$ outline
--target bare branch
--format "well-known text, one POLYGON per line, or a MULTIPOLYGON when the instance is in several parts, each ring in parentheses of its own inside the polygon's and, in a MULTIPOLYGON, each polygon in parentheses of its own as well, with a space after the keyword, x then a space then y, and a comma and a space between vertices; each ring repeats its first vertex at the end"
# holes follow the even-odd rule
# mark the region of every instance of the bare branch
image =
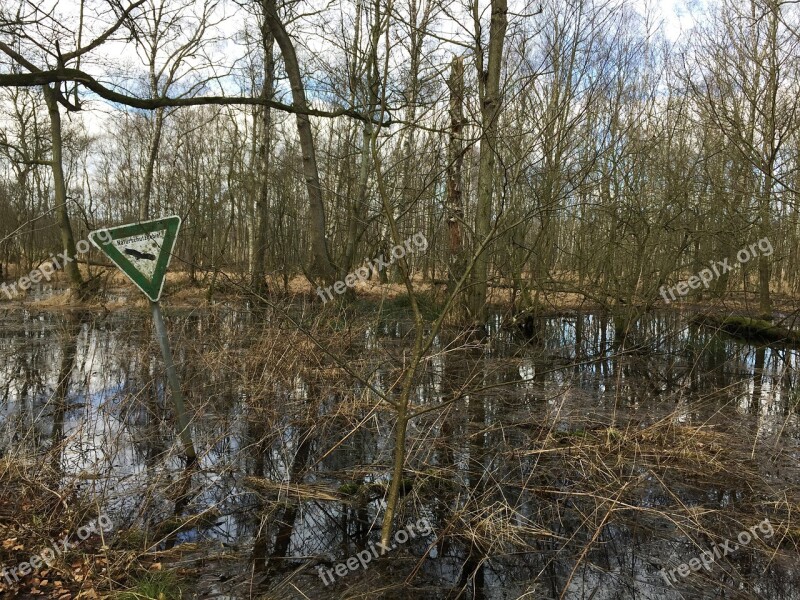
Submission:
MULTIPOLYGON (((347 116, 365 122, 375 122, 355 110, 342 108, 334 110, 302 109, 294 106, 260 97, 205 96, 188 98, 179 98, 161 97, 149 99, 138 98, 117 92, 105 86, 88 74, 78 69, 61 68, 43 71, 39 70, 29 73, 0 74, 0 87, 30 87, 62 82, 73 82, 80 83, 103 99, 130 107, 151 110, 163 107, 181 107, 207 105, 258 105, 269 106, 278 110, 289 113, 328 118, 347 116)), ((0 49, 8 53, 9 47, 0 42, 0 49)), ((382 123, 383 126, 392 125, 391 119, 382 123)))

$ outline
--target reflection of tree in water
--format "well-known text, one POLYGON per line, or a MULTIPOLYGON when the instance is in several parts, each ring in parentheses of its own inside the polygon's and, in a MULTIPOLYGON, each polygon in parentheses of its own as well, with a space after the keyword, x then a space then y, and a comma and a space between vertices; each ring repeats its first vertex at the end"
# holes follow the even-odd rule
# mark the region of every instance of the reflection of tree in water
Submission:
MULTIPOLYGON (((789 399, 797 381, 792 352, 750 349, 700 329, 643 324, 622 353, 608 353, 602 338, 609 324, 593 315, 543 320, 534 344, 501 330, 478 342, 442 337, 419 380, 414 407, 437 408, 411 421, 406 466, 408 482, 397 516, 399 527, 425 516, 433 523, 436 537, 413 540, 364 572, 343 577, 338 590, 374 585, 378 578, 397 586, 433 583, 441 597, 490 598, 500 590, 572 598, 596 588, 614 594, 654 597, 661 566, 674 566, 769 514, 777 527, 789 521, 767 502, 774 495, 762 481, 772 469, 785 483, 797 480, 779 432, 790 412, 790 400, 778 404, 774 414, 764 410, 778 393, 789 399), (642 345, 641 333, 658 334, 649 348, 642 345), (755 437, 758 460, 752 458, 755 437)), ((210 523, 183 525, 174 539, 177 550, 186 539, 221 540, 237 548, 238 558, 270 573, 269 587, 291 581, 307 591, 321 585, 315 570, 351 556, 375 538, 391 445, 391 421, 369 396, 300 341, 264 323, 258 334, 234 337, 229 319, 172 319, 181 372, 188 387, 202 467, 193 477, 193 497, 181 516, 184 520, 212 506, 219 516, 210 523), (253 491, 243 480, 251 476, 273 486, 253 491), (307 580, 290 572, 305 565, 307 580)), ((6 395, 26 392, 29 405, 48 395, 38 382, 53 382, 51 401, 36 427, 47 430, 53 459, 65 480, 74 479, 76 459, 64 460, 64 449, 72 445, 70 397, 91 382, 109 388, 99 409, 78 410, 77 421, 112 412, 121 416, 128 435, 106 440, 108 455, 123 457, 126 446, 142 474, 130 488, 130 519, 149 524, 150 542, 159 541, 173 505, 167 502, 180 472, 174 430, 166 418, 156 362, 147 358, 155 345, 137 344, 142 353, 127 352, 132 340, 150 338, 149 322, 87 323, 86 353, 77 318, 61 330, 45 330, 47 344, 33 345, 7 370, 6 395)), ((765 547, 754 544, 723 561, 725 590, 762 583, 777 598, 792 598, 792 577, 776 560, 763 577, 765 547)), ((367 358, 359 344, 339 343, 380 388, 398 376, 404 328, 386 327, 387 337, 372 341, 367 358)), ((713 589, 716 572, 695 574, 676 587, 687 594, 713 589)), ((122 462, 93 462, 98 468, 119 474, 122 462)), ((85 485, 102 503, 108 491, 85 485)), ((26 444, 41 444, 26 434, 26 444)))
POLYGON ((67 410, 70 380, 75 366, 79 340, 83 322, 88 320, 87 316, 80 313, 68 313, 64 319, 61 334, 61 359, 57 376, 55 393, 53 399, 53 423, 51 441, 52 464, 56 474, 62 474, 62 460, 64 448, 64 417, 67 410))

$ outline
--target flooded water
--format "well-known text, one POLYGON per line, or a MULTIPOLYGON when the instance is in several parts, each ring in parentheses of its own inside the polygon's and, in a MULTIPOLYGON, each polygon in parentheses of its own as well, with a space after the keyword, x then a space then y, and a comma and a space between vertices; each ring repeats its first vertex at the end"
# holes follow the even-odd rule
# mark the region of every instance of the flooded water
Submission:
MULTIPOLYGON (((318 567, 331 568, 378 540, 383 490, 390 474, 394 417, 366 387, 279 318, 260 319, 245 311, 224 308, 204 311, 166 310, 173 349, 190 413, 199 460, 187 506, 174 515, 183 463, 150 316, 139 312, 95 313, 7 312, 1 315, 0 455, 48 463, 60 474, 62 486, 94 503, 114 520, 116 531, 141 531, 141 549, 163 549, 165 533, 178 532, 172 543, 187 548, 182 564, 197 569, 190 593, 197 598, 251 598, 254 578, 275 598, 330 598, 382 589, 381 597, 456 597, 459 589, 469 598, 799 598, 796 512, 798 505, 797 349, 756 347, 689 324, 688 316, 672 312, 645 316, 621 345, 608 318, 597 314, 572 314, 536 320, 528 337, 494 319, 485 339, 467 339, 447 330, 437 339, 415 389, 413 404, 422 414, 410 424, 407 467, 408 487, 397 522, 404 524, 424 519, 432 527, 391 552, 391 559, 348 574, 327 588, 318 577, 318 567), (746 544, 683 577, 675 569, 767 519, 746 544), (280 544, 288 544, 279 574, 254 575, 280 544)), ((401 373, 410 351, 410 323, 379 321, 359 329, 343 327, 325 345, 375 388, 385 392, 401 373)))

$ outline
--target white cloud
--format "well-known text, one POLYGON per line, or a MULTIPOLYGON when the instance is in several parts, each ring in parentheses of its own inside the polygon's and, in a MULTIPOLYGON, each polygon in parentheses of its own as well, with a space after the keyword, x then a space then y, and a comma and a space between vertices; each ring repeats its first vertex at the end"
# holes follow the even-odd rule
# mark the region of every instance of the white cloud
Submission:
POLYGON ((655 25, 662 25, 666 36, 669 40, 674 41, 688 33, 696 23, 690 7, 699 4, 693 0, 633 0, 633 4, 637 11, 644 16, 648 16, 655 25))

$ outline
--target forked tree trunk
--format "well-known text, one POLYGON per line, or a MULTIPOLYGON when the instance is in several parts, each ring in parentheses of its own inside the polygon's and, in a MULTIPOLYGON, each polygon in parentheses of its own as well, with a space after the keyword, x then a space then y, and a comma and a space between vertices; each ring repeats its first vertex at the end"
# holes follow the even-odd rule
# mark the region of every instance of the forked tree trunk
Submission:
MULTIPOLYGON (((475 220, 475 245, 480 244, 489 236, 491 230, 492 204, 494 185, 494 174, 498 137, 498 121, 501 107, 500 86, 504 40, 507 26, 507 0, 492 0, 487 68, 484 72, 482 56, 478 58, 479 76, 483 81, 481 99, 481 112, 482 130, 481 135, 478 180, 478 193, 475 220)), ((488 277, 489 251, 488 246, 476 257, 472 277, 469 307, 471 316, 476 326, 485 323, 488 286, 488 277)), ((480 18, 476 14, 476 21, 480 18)))

